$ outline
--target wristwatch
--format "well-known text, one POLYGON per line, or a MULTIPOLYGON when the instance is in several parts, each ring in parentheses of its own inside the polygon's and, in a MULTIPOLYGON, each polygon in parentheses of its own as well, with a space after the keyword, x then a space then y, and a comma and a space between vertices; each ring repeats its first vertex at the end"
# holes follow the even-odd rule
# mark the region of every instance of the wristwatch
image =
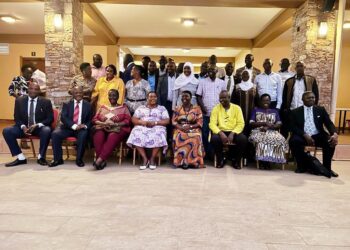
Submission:
POLYGON ((155 121, 155 125, 159 124, 157 123, 159 122, 155 121))
POLYGON ((194 126, 190 125, 190 129, 194 128, 192 127, 194 126))

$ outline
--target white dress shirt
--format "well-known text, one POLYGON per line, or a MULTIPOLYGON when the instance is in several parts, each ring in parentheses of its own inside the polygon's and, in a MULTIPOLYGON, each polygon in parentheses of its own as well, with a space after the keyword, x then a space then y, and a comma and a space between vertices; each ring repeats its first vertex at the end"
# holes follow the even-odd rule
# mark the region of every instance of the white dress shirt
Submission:
POLYGON ((228 83, 231 78, 231 82, 230 89, 228 91, 230 95, 232 94, 234 87, 235 84, 234 81, 233 75, 230 76, 226 75, 225 74, 225 78, 224 80, 226 84, 226 88, 227 90, 228 83))
MULTIPOLYGON (((79 103, 79 112, 78 119, 78 123, 71 126, 73 127, 70 127, 74 130, 76 130, 77 126, 81 124, 82 112, 82 107, 83 101, 82 99, 79 103)), ((77 101, 75 100, 74 99, 73 115, 73 120, 74 118, 74 111, 77 104, 77 101)))
POLYGON ((302 77, 299 81, 296 77, 295 83, 293 89, 293 96, 291 104, 291 110, 295 109, 299 107, 303 106, 302 96, 305 91, 305 85, 304 80, 302 77))
POLYGON ((260 96, 266 93, 270 95, 271 99, 271 101, 277 101, 277 106, 275 107, 279 110, 282 103, 282 80, 280 75, 276 73, 272 72, 268 75, 264 72, 256 76, 255 81, 255 82, 259 96, 260 96))
MULTIPOLYGON (((38 97, 37 97, 32 100, 34 100, 33 105, 34 111, 33 116, 34 124, 36 124, 35 115, 36 107, 38 99, 38 97)), ((32 98, 31 99, 28 95, 28 109, 27 107, 28 121, 29 121, 30 110, 30 106, 32 98)), ((28 126, 28 124, 22 124, 21 127, 22 130, 23 128, 28 126)), ((39 123, 38 126, 39 128, 45 125, 41 123, 39 123)))
POLYGON ((282 82, 282 91, 284 87, 284 85, 286 80, 294 76, 295 74, 296 73, 287 70, 287 71, 282 72, 280 71, 277 73, 281 76, 282 82))
POLYGON ((172 78, 169 74, 168 77, 168 91, 167 100, 171 102, 173 101, 173 94, 174 84, 176 79, 176 75, 174 73, 174 75, 172 78))
POLYGON ((319 133, 318 129, 316 127, 314 120, 313 111, 313 107, 308 107, 304 105, 304 132, 309 135, 311 136, 319 133))

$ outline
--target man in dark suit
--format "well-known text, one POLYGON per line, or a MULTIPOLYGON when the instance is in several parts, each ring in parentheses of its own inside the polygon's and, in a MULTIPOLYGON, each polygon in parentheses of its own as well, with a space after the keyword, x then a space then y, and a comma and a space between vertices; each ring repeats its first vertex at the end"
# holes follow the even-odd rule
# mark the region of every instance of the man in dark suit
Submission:
MULTIPOLYGON (((170 61, 167 65, 167 72, 166 74, 159 77, 159 82, 158 80, 157 88, 158 104, 164 106, 167 110, 169 114, 170 117, 172 117, 173 110, 172 109, 173 91, 174 85, 176 78, 176 65, 174 61, 170 61)), ((167 127, 167 134, 168 140, 171 140, 171 129, 172 127, 170 123, 167 127)))
POLYGON ((6 168, 28 163, 19 146, 16 139, 31 135, 40 136, 40 146, 37 163, 41 165, 47 165, 46 159, 46 151, 50 140, 51 130, 51 124, 54 118, 51 101, 39 96, 40 92, 40 87, 36 82, 31 82, 28 89, 28 96, 22 96, 17 98, 15 102, 15 112, 14 110, 15 125, 4 129, 3 134, 4 138, 10 149, 12 156, 17 156, 16 160, 10 163, 5 164, 6 168))
POLYGON ((241 79, 243 71, 248 71, 248 74, 249 72, 251 82, 254 82, 256 76, 261 73, 261 71, 253 66, 254 56, 251 54, 247 54, 245 57, 245 66, 237 69, 236 71, 236 75, 235 76, 237 80, 237 83, 240 83, 242 79, 241 79))
POLYGON ((91 126, 92 113, 91 108, 91 104, 83 99, 83 91, 82 87, 75 87, 73 90, 73 100, 63 104, 61 115, 61 119, 62 125, 58 128, 52 133, 52 144, 54 156, 54 160, 49 164, 49 167, 55 167, 64 163, 62 157, 62 142, 65 138, 70 137, 77 137, 77 151, 76 164, 79 168, 84 166, 83 158, 86 144, 88 136, 88 132, 91 126))
POLYGON ((225 81, 227 90, 230 96, 232 97, 233 89, 234 91, 235 84, 237 81, 236 77, 233 74, 234 70, 234 66, 232 62, 230 62, 226 64, 225 69, 225 76, 221 78, 221 79, 225 81))
POLYGON ((331 170, 331 162, 338 140, 338 136, 334 125, 330 119, 328 114, 324 108, 325 107, 315 106, 315 95, 312 91, 308 91, 303 94, 302 98, 304 105, 292 111, 291 116, 291 124, 292 136, 289 143, 290 143, 291 150, 297 162, 297 166, 296 173, 302 173, 307 171, 307 156, 304 150, 304 145, 321 147, 323 152, 323 166, 330 170, 333 177, 338 177, 338 174, 331 170), (328 130, 328 134, 324 129, 325 126, 328 130))
POLYGON ((131 72, 132 69, 135 64, 134 65, 134 60, 132 55, 130 54, 126 54, 124 57, 124 66, 123 64, 125 71, 121 74, 120 79, 121 77, 124 83, 125 84, 130 80, 132 79, 131 72))

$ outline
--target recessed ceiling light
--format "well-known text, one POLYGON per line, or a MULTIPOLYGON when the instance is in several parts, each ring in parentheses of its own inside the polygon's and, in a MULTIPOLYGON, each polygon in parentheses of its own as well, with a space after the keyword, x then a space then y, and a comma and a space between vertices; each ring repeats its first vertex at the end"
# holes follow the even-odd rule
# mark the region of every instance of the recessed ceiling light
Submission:
POLYGON ((350 22, 346 22, 343 24, 343 28, 346 29, 350 29, 350 22))
POLYGON ((196 20, 197 19, 191 18, 182 18, 181 21, 184 26, 189 27, 193 26, 195 24, 196 20))
POLYGON ((7 23, 15 23, 16 21, 17 20, 13 17, 9 16, 3 16, 2 15, 1 20, 7 23))
POLYGON ((191 52, 190 51, 190 49, 189 48, 185 48, 181 50, 185 53, 191 52))

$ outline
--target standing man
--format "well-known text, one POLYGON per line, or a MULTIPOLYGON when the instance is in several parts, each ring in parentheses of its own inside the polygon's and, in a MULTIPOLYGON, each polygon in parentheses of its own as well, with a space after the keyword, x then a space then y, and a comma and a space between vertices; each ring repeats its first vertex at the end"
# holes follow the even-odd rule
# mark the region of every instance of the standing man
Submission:
POLYGON ((245 57, 245 66, 237 69, 236 72, 236 79, 239 81, 236 83, 240 83, 241 81, 241 76, 243 71, 247 70, 249 74, 250 78, 248 79, 252 82, 254 82, 256 76, 260 74, 261 72, 261 71, 253 66, 254 56, 251 54, 247 54, 245 57))
POLYGON ((216 77, 221 79, 222 78, 225 76, 225 70, 223 68, 219 68, 216 64, 217 64, 217 59, 216 55, 211 55, 208 60, 209 64, 209 67, 212 67, 216 69, 217 73, 216 77))
POLYGON ((226 90, 227 90, 229 95, 232 96, 232 93, 234 89, 235 85, 235 79, 233 75, 234 69, 233 63, 231 62, 230 62, 226 64, 225 69, 225 73, 227 74, 221 79, 224 80, 226 85, 226 90))
POLYGON ((142 68, 143 66, 142 77, 143 79, 148 80, 148 67, 151 60, 152 59, 148 56, 144 56, 142 59, 142 68))
POLYGON ((281 76, 282 82, 282 90, 284 86, 286 80, 294 76, 296 74, 293 72, 289 71, 289 69, 290 63, 288 58, 283 58, 280 63, 280 67, 281 67, 280 71, 277 73, 281 76))
POLYGON ((166 57, 162 55, 160 58, 159 63, 160 67, 159 65, 159 76, 162 76, 166 74, 166 65, 168 62, 167 58, 166 57))
POLYGON ((264 94, 269 94, 271 98, 271 101, 270 108, 275 108, 280 109, 282 102, 282 81, 280 75, 276 73, 272 72, 272 68, 273 64, 271 59, 267 58, 263 63, 264 71, 262 74, 257 75, 255 79, 255 83, 257 88, 258 95, 259 97, 264 94))
MULTIPOLYGON (((173 110, 172 109, 173 91, 176 78, 176 66, 174 62, 175 61, 170 61, 167 65, 166 74, 162 76, 159 76, 159 79, 157 87, 158 104, 164 106, 167 110, 169 114, 169 117, 172 117, 173 110)), ((168 141, 172 139, 172 125, 171 123, 167 125, 167 133, 168 141)))
POLYGON ((17 139, 32 135, 39 136, 40 138, 40 145, 37 163, 41 165, 47 165, 46 156, 46 151, 50 140, 51 132, 51 124, 53 121, 53 111, 51 101, 39 96, 40 92, 40 87, 36 82, 29 83, 28 94, 17 98, 15 102, 15 111, 14 115, 15 121, 15 125, 4 129, 3 132, 3 136, 10 149, 12 156, 18 157, 15 161, 5 164, 6 167, 11 167, 27 163, 27 161, 19 146, 18 147, 17 139))
POLYGON ((226 89, 220 92, 220 103, 216 105, 213 109, 211 113, 209 126, 212 132, 211 143, 215 151, 217 158, 217 165, 214 167, 220 168, 224 168, 223 145, 226 144, 231 144, 235 142, 236 152, 232 152, 232 146, 230 146, 230 156, 235 155, 235 162, 232 158, 232 166, 237 169, 240 169, 240 163, 247 144, 247 140, 246 136, 242 133, 244 128, 245 124, 241 108, 237 105, 230 103, 230 97, 226 89))
POLYGON ((101 77, 107 76, 106 75, 106 73, 105 68, 106 67, 102 66, 103 62, 102 56, 99 54, 94 54, 93 57, 93 64, 91 68, 92 72, 92 77, 96 79, 97 80, 101 77))
POLYGON ((208 70, 209 66, 207 65, 209 65, 207 61, 206 61, 202 63, 200 68, 200 72, 199 74, 195 74, 195 77, 199 80, 204 79, 208 77, 208 70))
POLYGON ((206 155, 209 157, 211 156, 211 150, 209 142, 209 125, 211 112, 214 107, 219 103, 219 95, 222 90, 226 90, 226 85, 224 81, 216 77, 217 69, 211 66, 208 70, 208 77, 200 80, 196 94, 197 98, 197 102, 202 109, 203 117, 202 137, 204 146, 207 153, 206 155))
POLYGON ((124 65, 124 71, 121 77, 125 85, 129 80, 133 79, 131 75, 131 71, 134 66, 135 66, 134 61, 134 59, 132 55, 130 54, 126 54, 124 57, 123 61, 124 65))
POLYGON ((52 145, 53 149, 54 159, 49 165, 49 167, 55 167, 64 164, 62 156, 62 141, 68 137, 77 137, 77 144, 76 142, 77 149, 76 164, 79 168, 84 166, 83 158, 88 136, 88 132, 91 126, 92 113, 91 108, 91 104, 83 99, 83 91, 82 87, 74 87, 73 90, 73 100, 63 104, 62 108, 61 119, 62 125, 58 128, 52 133, 52 145))
POLYGON ((338 174, 331 170, 331 163, 335 148, 338 143, 338 136, 334 125, 330 119, 328 114, 324 108, 324 107, 314 105, 316 100, 315 95, 312 91, 307 91, 302 94, 303 105, 293 110, 291 114, 291 126, 292 136, 290 140, 290 146, 292 153, 296 159, 297 165, 296 173, 302 173, 308 171, 308 165, 307 156, 304 150, 304 145, 322 147, 323 163, 324 167, 330 170, 332 177, 338 177, 338 174), (324 129, 325 126, 328 130, 328 134, 324 129))
POLYGON ((157 66, 155 61, 150 61, 149 64, 148 68, 148 72, 147 79, 145 79, 149 82, 151 90, 152 91, 156 91, 158 82, 159 74, 158 69, 157 71, 157 66))

